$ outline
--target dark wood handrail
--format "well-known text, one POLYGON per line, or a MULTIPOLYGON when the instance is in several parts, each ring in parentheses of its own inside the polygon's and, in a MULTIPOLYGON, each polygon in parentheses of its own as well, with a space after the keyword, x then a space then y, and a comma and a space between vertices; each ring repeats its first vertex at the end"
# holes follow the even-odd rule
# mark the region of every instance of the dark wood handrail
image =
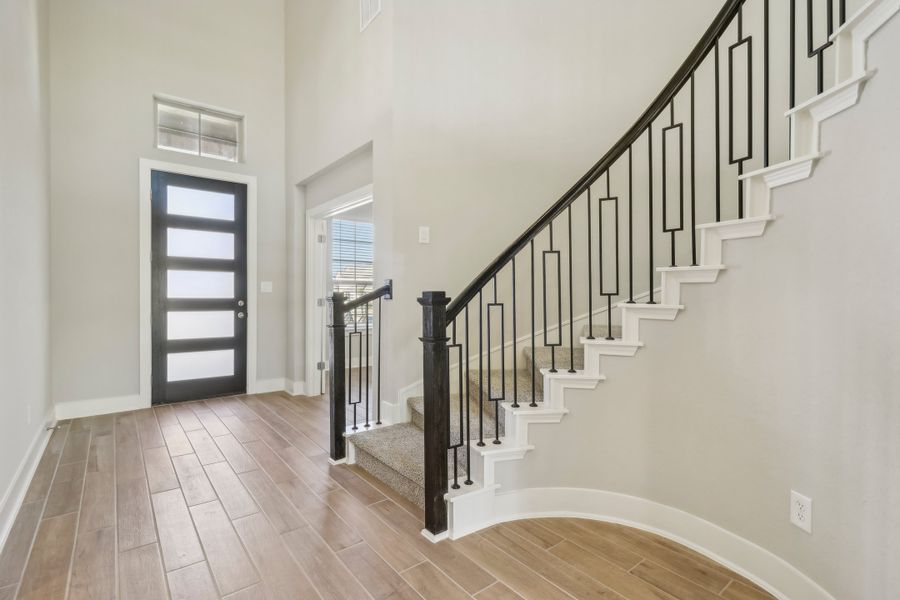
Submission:
POLYGON ((346 313, 375 300, 382 297, 388 300, 392 299, 392 280, 388 279, 384 285, 376 289, 353 300, 345 302, 343 305, 343 311, 346 313))
POLYGON ((447 307, 447 322, 456 318, 467 304, 475 298, 480 290, 496 275, 554 219, 583 194, 603 173, 607 171, 648 128, 689 80, 737 14, 745 0, 727 0, 706 32, 679 69, 636 122, 612 148, 571 188, 470 283, 447 307))

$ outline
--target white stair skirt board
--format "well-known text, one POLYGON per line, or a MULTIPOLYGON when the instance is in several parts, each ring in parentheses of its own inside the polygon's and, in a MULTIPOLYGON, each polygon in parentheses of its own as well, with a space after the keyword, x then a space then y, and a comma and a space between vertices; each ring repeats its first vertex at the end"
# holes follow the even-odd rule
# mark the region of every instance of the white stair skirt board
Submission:
POLYGON ((835 81, 840 82, 847 81, 867 71, 867 62, 866 43, 871 36, 900 10, 900 0, 872 0, 864 6, 833 33, 831 39, 835 45, 835 81))
POLYGON ((565 517, 582 518, 617 523, 652 532, 695 550, 751 580, 782 600, 835 600, 830 594, 801 572, 784 560, 754 543, 712 523, 676 508, 629 495, 593 489, 569 488, 529 488, 492 494, 492 504, 482 506, 481 521, 473 531, 499 523, 529 518, 550 517, 565 517))
POLYGON ((56 421, 51 412, 35 433, 27 451, 20 462, 9 486, 0 500, 0 551, 4 546, 26 494, 29 485, 39 464, 52 432, 51 428, 56 425, 56 421))
POLYGON ((472 444, 472 478, 476 483, 448 492, 448 537, 456 539, 502 521, 543 516, 585 517, 622 523, 658 533, 701 552, 740 573, 782 599, 835 600, 825 590, 779 557, 743 538, 688 513, 644 499, 601 490, 540 488, 503 491, 495 478, 496 463, 523 460, 534 447, 529 441, 530 425, 558 424, 569 412, 566 406, 566 389, 593 389, 605 379, 601 369, 601 357, 633 357, 644 345, 640 338, 639 324, 642 319, 674 320, 681 310, 681 287, 685 284, 715 282, 724 265, 723 250, 724 241, 761 237, 772 220, 771 195, 775 188, 810 178, 823 154, 819 146, 821 123, 857 103, 865 82, 876 73, 866 67, 866 40, 900 10, 900 0, 872 0, 833 35, 840 53, 835 87, 788 112, 793 132, 792 159, 742 176, 745 192, 745 218, 695 226, 700 233, 699 267, 660 268, 663 284, 658 304, 618 304, 622 311, 623 340, 579 339, 585 348, 585 370, 574 373, 544 371, 544 401, 536 408, 523 405, 515 409, 504 402, 506 428, 502 446, 480 448, 472 444))
POLYGON ((849 80, 840 84, 785 113, 791 122, 791 156, 805 156, 820 153, 821 131, 821 126, 824 121, 857 104, 865 82, 875 74, 872 70, 855 76, 849 80))

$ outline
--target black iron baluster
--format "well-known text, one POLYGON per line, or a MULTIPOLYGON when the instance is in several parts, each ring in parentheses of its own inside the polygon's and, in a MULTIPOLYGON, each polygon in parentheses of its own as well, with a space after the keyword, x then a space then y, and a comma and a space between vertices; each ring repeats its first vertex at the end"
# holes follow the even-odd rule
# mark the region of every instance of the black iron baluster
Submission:
POLYGON ((690 114, 691 128, 690 132, 691 142, 691 154, 690 158, 691 164, 691 238, 692 266, 697 266, 696 219, 696 172, 695 165, 696 161, 695 142, 695 76, 692 72, 690 80, 690 114))
POLYGON ((846 0, 839 0, 839 24, 844 25, 846 21, 846 0))
MULTIPOLYGON (((464 427, 461 427, 461 435, 465 441, 466 453, 466 476, 465 485, 472 485, 471 472, 471 443, 470 420, 470 368, 469 357, 471 349, 469 335, 469 306, 467 303, 464 310, 465 336, 465 346, 464 351, 466 375, 465 380, 465 420, 464 427)), ((459 394, 463 394, 462 388, 459 394)))
POLYGON ((753 86, 752 67, 753 63, 752 56, 752 36, 744 37, 743 32, 743 11, 742 6, 738 13, 737 42, 729 47, 728 63, 729 69, 728 87, 729 97, 729 164, 737 164, 738 178, 738 218, 744 218, 744 183, 739 179, 743 174, 745 161, 751 159, 753 155, 753 86), (747 147, 746 154, 739 156, 735 155, 734 141, 735 137, 734 94, 734 55, 736 50, 745 44, 747 48, 747 147))
POLYGON ((530 239, 531 263, 531 309, 532 341, 531 374, 532 379, 531 392, 532 399, 529 406, 533 407, 537 407, 536 400, 536 322, 535 295, 535 286, 534 239, 530 239))
POLYGON ((826 0, 826 7, 827 33, 825 42, 820 47, 814 48, 814 13, 813 0, 807 0, 807 36, 808 58, 816 57, 817 81, 817 94, 823 93, 824 89, 824 51, 834 43, 830 39, 834 29, 834 13, 832 0, 826 0))
POLYGON ((649 297, 648 304, 655 304, 654 297, 654 286, 655 278, 653 242, 653 153, 652 126, 652 122, 648 126, 648 163, 649 167, 648 172, 649 176, 648 197, 648 220, 649 256, 648 260, 649 270, 649 297))
POLYGON ((493 279, 493 302, 487 303, 487 361, 488 383, 488 401, 493 403, 495 418, 495 433, 494 444, 500 444, 499 435, 499 402, 505 400, 506 384, 505 355, 505 311, 503 303, 497 303, 497 280, 496 275, 493 279), (500 326, 501 380, 501 392, 499 396, 493 396, 493 372, 492 363, 493 347, 491 342, 492 324, 491 312, 497 307, 500 311, 500 326))
POLYGON ((770 163, 770 79, 769 71, 770 59, 770 0, 764 0, 763 12, 764 30, 764 103, 764 125, 763 134, 764 138, 763 159, 763 166, 768 167, 770 163))
POLYGON ((587 192, 587 263, 588 285, 588 334, 587 339, 595 339, 593 335, 593 294, 592 271, 592 237, 591 214, 591 187, 588 185, 587 192))
POLYGON ((451 489, 459 489, 459 448, 464 444, 468 445, 467 441, 464 437, 465 429, 463 425, 463 402, 465 397, 463 393, 463 346, 457 342, 457 320, 453 319, 451 327, 451 343, 448 347, 448 362, 449 360, 449 350, 454 349, 458 352, 457 363, 458 406, 459 432, 460 438, 458 442, 453 442, 450 438, 450 431, 451 427, 448 427, 448 443, 453 455, 453 482, 451 489))
POLYGON ((628 176, 629 204, 628 209, 629 213, 629 299, 627 303, 634 304, 633 265, 633 175, 632 144, 628 148, 628 176))
POLYGON ((606 183, 606 197, 598 200, 598 243, 599 283, 601 296, 605 296, 607 301, 607 333, 606 340, 611 341, 615 339, 612 326, 612 297, 619 295, 619 226, 618 197, 611 197, 610 170, 605 173, 606 183), (612 202, 615 210, 614 216, 615 276, 615 289, 607 291, 605 284, 603 250, 604 231, 603 218, 603 208, 605 202, 612 202))
MULTIPOLYGON (((567 208, 568 226, 568 272, 569 294, 569 320, 570 354, 570 364, 569 373, 575 373, 574 360, 574 331, 575 323, 573 313, 573 270, 572 247, 572 226, 571 205, 567 208)), ((560 329, 563 324, 560 323, 560 329)))
POLYGON ((370 419, 370 410, 369 399, 370 393, 369 389, 370 379, 370 341, 371 331, 368 318, 370 305, 371 304, 367 303, 364 306, 364 313, 366 317, 365 352, 365 427, 368 428, 371 426, 370 419))
POLYGON ((554 249, 553 220, 549 224, 549 250, 542 253, 542 276, 543 306, 544 346, 551 349, 551 367, 549 372, 557 374, 555 352, 556 347, 562 346, 562 268, 560 251, 554 249), (547 283, 547 258, 550 254, 554 256, 557 264, 556 272, 557 278, 557 332, 558 342, 550 343, 549 334, 547 283))
POLYGON ((514 255, 511 260, 512 270, 512 330, 513 350, 512 354, 513 374, 513 397, 512 408, 519 408, 518 399, 517 381, 518 377, 517 364, 517 307, 516 284, 516 259, 514 255))
POLYGON ((382 312, 382 297, 378 297, 378 304, 377 337, 377 348, 376 352, 377 368, 376 375, 377 379, 376 398, 376 425, 382 425, 381 416, 381 360, 382 356, 381 351, 382 312))
POLYGON ((674 124, 674 98, 670 105, 670 126, 663 128, 661 141, 662 145, 662 216, 663 232, 670 233, 671 253, 671 266, 676 267, 676 244, 675 233, 684 229, 684 144, 683 123, 674 124), (669 133, 675 131, 678 135, 679 179, 679 219, 677 227, 669 227, 668 192, 668 141, 669 133))
POLYGON ((789 108, 792 109, 796 106, 796 0, 790 0, 789 29, 789 108))
POLYGON ((478 344, 479 350, 478 360, 479 366, 479 440, 477 446, 482 447, 485 445, 483 437, 484 432, 483 407, 484 400, 483 387, 484 379, 483 356, 483 290, 479 290, 478 298, 479 308, 478 326, 479 330, 478 344))
POLYGON ((715 135, 715 206, 716 222, 721 221, 721 142, 720 109, 720 57, 719 40, 716 39, 714 50, 714 76, 715 98, 715 125, 714 129, 715 135))

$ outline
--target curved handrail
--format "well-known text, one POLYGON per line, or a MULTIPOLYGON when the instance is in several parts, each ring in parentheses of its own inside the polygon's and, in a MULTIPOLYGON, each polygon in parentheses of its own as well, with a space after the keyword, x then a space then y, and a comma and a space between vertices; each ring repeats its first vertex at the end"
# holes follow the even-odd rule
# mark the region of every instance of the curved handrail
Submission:
POLYGON ((471 282, 447 307, 447 319, 451 322, 491 279, 498 273, 534 238, 554 219, 576 200, 605 172, 612 166, 643 133, 663 111, 695 72, 738 13, 745 0, 728 0, 700 40, 672 78, 635 123, 611 149, 572 187, 471 282))

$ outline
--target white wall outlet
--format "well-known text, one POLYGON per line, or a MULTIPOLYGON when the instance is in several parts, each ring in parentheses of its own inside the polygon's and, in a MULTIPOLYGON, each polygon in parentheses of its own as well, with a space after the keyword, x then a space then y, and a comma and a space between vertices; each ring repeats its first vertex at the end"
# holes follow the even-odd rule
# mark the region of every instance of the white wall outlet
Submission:
POLYGON ((811 534, 812 522, 812 500, 809 498, 792 490, 790 501, 790 520, 792 524, 805 531, 811 534))
POLYGON ((430 226, 419 226, 418 233, 418 242, 421 244, 430 244, 430 226))
POLYGON ((270 281, 262 281, 260 284, 260 292, 263 293, 271 293, 273 290, 273 283, 270 281))

